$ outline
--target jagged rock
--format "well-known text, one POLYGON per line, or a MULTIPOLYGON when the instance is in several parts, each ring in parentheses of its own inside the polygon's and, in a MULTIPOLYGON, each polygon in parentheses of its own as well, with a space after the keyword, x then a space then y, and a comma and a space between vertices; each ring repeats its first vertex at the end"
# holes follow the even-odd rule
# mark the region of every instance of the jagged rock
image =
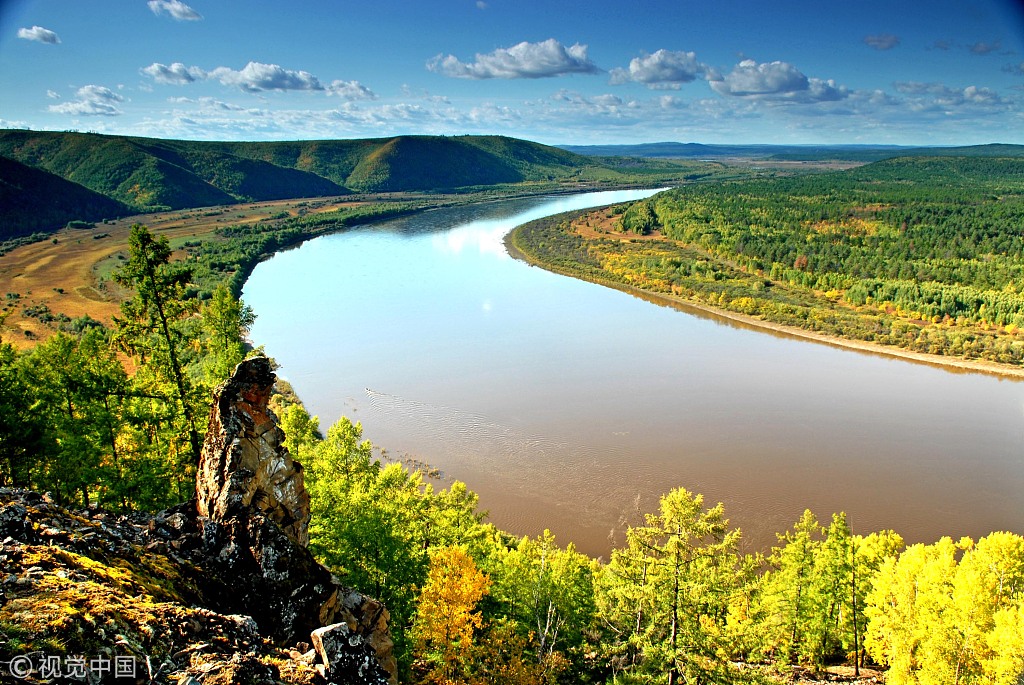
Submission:
POLYGON ((257 357, 239 363, 230 379, 215 390, 208 431, 197 474, 197 506, 199 515, 222 521, 236 515, 246 507, 256 508, 275 522, 302 547, 308 544, 309 498, 304 487, 301 464, 292 460, 283 446, 284 435, 267 405, 276 379, 267 357, 257 357))
MULTIPOLYGON (((258 358, 241 363, 230 380, 218 389, 197 480, 197 500, 151 515, 68 511, 40 494, 0 487, 0 624, 18 626, 28 651, 42 659, 40 647, 59 639, 71 652, 120 654, 163 674, 151 682, 254 683, 292 683, 296 685, 397 682, 386 608, 380 603, 342 586, 306 549, 309 509, 300 465, 292 461, 280 444, 284 437, 267 405, 274 378, 267 359, 258 358), (325 649, 324 678, 318 677, 307 642, 322 626, 332 626, 318 644, 325 649)), ((15 657, 0 639, 0 659, 15 657)))
POLYGON ((354 685, 384 685, 389 682, 389 674, 381 666, 375 657, 373 649, 363 637, 352 630, 347 623, 337 623, 313 631, 311 635, 314 649, 324 667, 323 674, 331 683, 344 683, 354 685))

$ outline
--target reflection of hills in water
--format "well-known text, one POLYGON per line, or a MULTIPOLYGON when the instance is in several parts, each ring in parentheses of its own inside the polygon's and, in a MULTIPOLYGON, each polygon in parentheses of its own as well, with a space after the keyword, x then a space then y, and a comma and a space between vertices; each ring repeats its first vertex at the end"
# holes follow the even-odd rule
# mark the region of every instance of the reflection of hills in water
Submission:
MULTIPOLYGON (((634 458, 627 446, 602 443, 601 448, 575 440, 570 442, 529 433, 497 422, 482 414, 417 401, 365 388, 365 393, 371 410, 397 429, 438 447, 440 454, 421 456, 434 466, 445 463, 445 472, 458 471, 451 466, 455 462, 464 463, 486 473, 498 487, 528 500, 534 498, 575 511, 584 520, 591 517, 606 520, 623 516, 622 503, 632 501, 641 492, 649 496, 650 484, 656 478, 655 465, 634 458)), ((620 431, 609 433, 619 442, 627 442, 628 434, 620 431)))

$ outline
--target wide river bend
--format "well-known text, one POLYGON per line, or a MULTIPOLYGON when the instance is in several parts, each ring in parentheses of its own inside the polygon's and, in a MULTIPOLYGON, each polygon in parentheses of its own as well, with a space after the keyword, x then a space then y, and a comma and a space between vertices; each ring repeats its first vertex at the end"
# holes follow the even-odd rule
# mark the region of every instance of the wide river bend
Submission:
POLYGON ((550 273, 508 257, 501 238, 516 225, 554 213, 643 197, 654 191, 615 191, 563 197, 531 198, 433 211, 317 238, 257 265, 242 294, 258 315, 250 337, 269 351, 324 429, 342 414, 362 423, 365 436, 394 457, 411 456, 442 470, 445 480, 465 480, 498 526, 518 534, 537 534, 546 528, 594 556, 623 541, 622 525, 657 507, 657 497, 678 485, 704 494, 706 503, 723 502, 732 524, 743 528, 746 549, 765 549, 809 507, 825 522, 833 511, 846 511, 856 533, 893 527, 911 542, 1007 530, 1024 533, 1024 383, 979 373, 954 371, 762 332, 724 320, 659 306, 616 290, 550 273))

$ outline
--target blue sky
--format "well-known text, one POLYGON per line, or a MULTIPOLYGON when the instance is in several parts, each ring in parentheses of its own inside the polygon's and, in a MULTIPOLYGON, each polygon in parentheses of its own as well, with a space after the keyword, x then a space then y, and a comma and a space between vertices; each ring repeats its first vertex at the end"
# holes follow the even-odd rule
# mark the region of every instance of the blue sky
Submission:
POLYGON ((255 140, 380 137, 402 134, 505 134, 551 144, 599 144, 668 141, 716 143, 868 143, 931 144, 1024 143, 1024 10, 1017 0, 756 1, 742 0, 541 0, 459 0, 240 2, 233 0, 0 0, 0 127, 87 131, 188 139, 255 140))

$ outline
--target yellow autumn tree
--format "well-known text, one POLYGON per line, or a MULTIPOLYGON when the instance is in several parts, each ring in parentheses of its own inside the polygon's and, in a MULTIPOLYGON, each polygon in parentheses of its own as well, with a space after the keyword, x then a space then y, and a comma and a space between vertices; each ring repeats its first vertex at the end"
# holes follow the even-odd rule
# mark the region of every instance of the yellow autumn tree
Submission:
POLYGON ((421 592, 413 630, 420 664, 426 671, 424 681, 443 685, 465 682, 465 672, 473 642, 473 632, 481 627, 481 614, 474 609, 481 598, 489 591, 490 579, 476 567, 473 559, 463 547, 453 546, 431 550, 428 576, 421 592))
POLYGON ((966 537, 955 544, 948 536, 931 545, 912 545, 897 558, 889 558, 880 569, 865 612, 869 617, 866 645, 873 658, 888 665, 887 682, 898 685, 1016 685, 1024 669, 1024 537, 1010 533, 995 532, 975 543, 966 537))

